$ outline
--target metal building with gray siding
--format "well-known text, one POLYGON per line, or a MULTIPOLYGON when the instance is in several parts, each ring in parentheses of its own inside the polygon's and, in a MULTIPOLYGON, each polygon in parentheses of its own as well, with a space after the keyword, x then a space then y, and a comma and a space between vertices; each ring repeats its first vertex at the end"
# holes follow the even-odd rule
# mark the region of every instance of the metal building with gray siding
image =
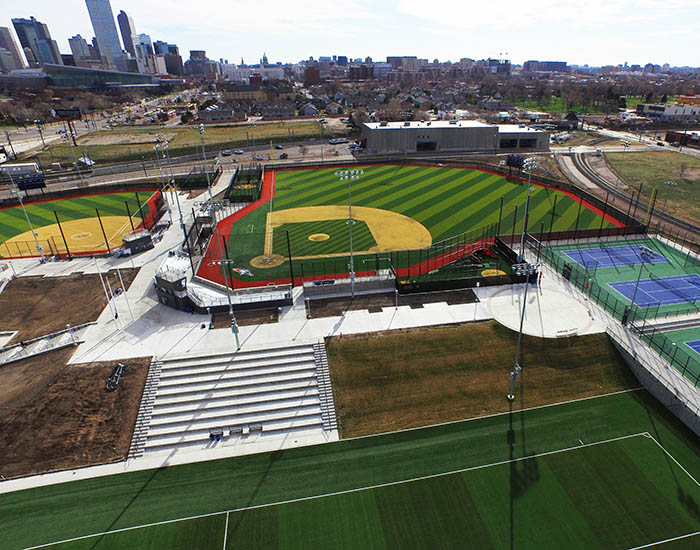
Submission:
POLYGON ((491 125, 475 121, 460 121, 393 122, 365 123, 363 127, 363 136, 366 140, 365 149, 366 154, 384 154, 432 152, 459 153, 469 152, 476 153, 490 153, 520 151, 549 151, 549 133, 517 125, 491 125))

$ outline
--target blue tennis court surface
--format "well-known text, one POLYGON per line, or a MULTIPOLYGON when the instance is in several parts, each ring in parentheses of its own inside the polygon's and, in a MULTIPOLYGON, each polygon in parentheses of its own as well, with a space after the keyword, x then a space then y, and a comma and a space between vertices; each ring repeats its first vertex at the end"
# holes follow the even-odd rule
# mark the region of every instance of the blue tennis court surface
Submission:
POLYGON ((562 252, 584 268, 604 268, 609 267, 637 265, 643 263, 660 263, 668 261, 665 257, 641 245, 622 245, 620 246, 611 246, 595 248, 574 249, 564 250, 562 252), (642 250, 646 257, 642 258, 642 250))
MULTIPOLYGON (((634 301, 637 306, 642 307, 665 305, 693 302, 700 297, 700 276, 696 274, 647 279, 641 279, 634 301)), ((631 302, 637 281, 607 283, 631 302)))
POLYGON ((692 341, 686 342, 684 343, 688 346, 694 351, 700 355, 700 340, 695 340, 697 341, 692 341))

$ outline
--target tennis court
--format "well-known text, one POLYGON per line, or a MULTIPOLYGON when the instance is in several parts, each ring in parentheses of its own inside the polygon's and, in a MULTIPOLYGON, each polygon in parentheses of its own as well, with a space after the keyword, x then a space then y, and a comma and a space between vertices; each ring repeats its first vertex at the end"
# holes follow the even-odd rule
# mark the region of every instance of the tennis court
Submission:
POLYGON ((599 248, 569 249, 561 251, 567 256, 580 265, 585 268, 602 268, 638 265, 644 263, 660 263, 669 261, 664 256, 655 252, 644 246, 638 245, 626 245, 600 246, 599 248))
POLYGON ((700 355, 700 340, 696 340, 694 341, 690 341, 684 343, 694 351, 700 355))
POLYGON ((653 305, 668 305, 695 302, 700 296, 700 277, 696 273, 676 276, 656 278, 641 279, 635 294, 636 281, 628 281, 607 283, 614 289, 630 301, 634 300, 634 305, 641 307, 649 307, 653 305))

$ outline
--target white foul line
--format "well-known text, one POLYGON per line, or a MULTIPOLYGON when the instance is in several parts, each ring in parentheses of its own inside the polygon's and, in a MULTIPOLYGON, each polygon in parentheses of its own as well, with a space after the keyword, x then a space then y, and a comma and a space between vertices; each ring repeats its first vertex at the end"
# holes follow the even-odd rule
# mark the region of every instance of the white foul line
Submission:
POLYGON ((650 543, 644 545, 631 548, 628 550, 639 550, 667 543, 667 542, 671 542, 698 535, 700 531, 695 532, 663 540, 650 543))
POLYGON ((25 548, 22 550, 34 550, 60 544, 127 531, 210 517, 222 514, 226 514, 296 503, 359 492, 432 479, 498 466, 571 451, 619 441, 641 436, 649 436, 648 432, 640 432, 585 444, 573 446, 551 451, 480 465, 464 468, 402 480, 349 489, 322 494, 251 506, 198 515, 179 518, 135 526, 127 527, 43 544, 25 548))
POLYGON ((659 447, 686 475, 700 488, 700 483, 676 460, 652 435, 647 432, 646 435, 654 441, 659 447))
POLYGON ((229 516, 230 512, 228 511, 227 510, 226 515, 225 530, 223 540, 223 545, 222 550, 226 550, 227 536, 228 530, 229 516))

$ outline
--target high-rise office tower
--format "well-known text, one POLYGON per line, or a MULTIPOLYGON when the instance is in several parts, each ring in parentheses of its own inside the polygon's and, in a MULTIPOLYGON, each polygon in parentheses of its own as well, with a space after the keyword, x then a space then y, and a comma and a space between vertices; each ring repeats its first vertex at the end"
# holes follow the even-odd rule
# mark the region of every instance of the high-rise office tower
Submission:
POLYGON ((9 61, 10 70, 20 69, 24 67, 24 63, 17 44, 8 27, 0 27, 0 48, 6 49, 9 53, 10 58, 9 61))
POLYGON ((30 19, 18 18, 12 20, 13 25, 30 64, 35 63, 63 64, 59 50, 56 41, 52 40, 47 26, 32 17, 30 19))
POLYGON ((134 41, 136 33, 134 22, 132 17, 122 10, 118 15, 117 19, 121 33, 124 49, 134 57, 136 57, 136 53, 134 47, 134 41))
POLYGON ((100 50, 101 55, 109 59, 121 70, 126 70, 126 60, 122 52, 111 5, 109 0, 85 0, 91 21, 100 50))

